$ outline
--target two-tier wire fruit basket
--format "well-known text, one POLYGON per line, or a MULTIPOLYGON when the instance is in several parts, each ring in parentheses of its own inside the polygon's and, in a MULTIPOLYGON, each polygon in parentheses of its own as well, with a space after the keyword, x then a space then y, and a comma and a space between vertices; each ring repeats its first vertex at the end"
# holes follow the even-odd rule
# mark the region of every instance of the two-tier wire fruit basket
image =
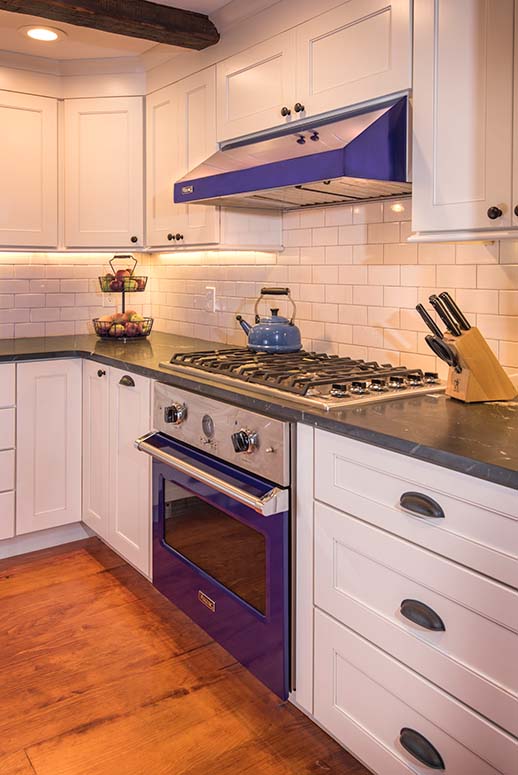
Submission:
POLYGON ((116 255, 109 261, 111 271, 98 279, 102 293, 121 293, 122 297, 121 306, 121 311, 93 319, 95 334, 104 339, 115 339, 124 341, 135 340, 147 337, 151 332, 153 324, 153 318, 143 316, 133 310, 126 308, 126 294, 144 292, 147 285, 148 277, 134 274, 138 261, 131 255, 116 255))

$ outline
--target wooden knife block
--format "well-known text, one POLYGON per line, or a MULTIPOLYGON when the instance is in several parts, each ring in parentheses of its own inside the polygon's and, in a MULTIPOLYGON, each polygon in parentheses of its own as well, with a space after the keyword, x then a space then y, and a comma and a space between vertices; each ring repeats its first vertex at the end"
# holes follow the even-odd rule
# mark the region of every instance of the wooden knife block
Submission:
POLYGON ((513 400, 517 395, 517 389, 502 367, 482 334, 475 326, 458 337, 445 335, 445 341, 457 351, 462 372, 458 373, 455 369, 450 367, 447 382, 446 395, 468 403, 476 402, 513 400))

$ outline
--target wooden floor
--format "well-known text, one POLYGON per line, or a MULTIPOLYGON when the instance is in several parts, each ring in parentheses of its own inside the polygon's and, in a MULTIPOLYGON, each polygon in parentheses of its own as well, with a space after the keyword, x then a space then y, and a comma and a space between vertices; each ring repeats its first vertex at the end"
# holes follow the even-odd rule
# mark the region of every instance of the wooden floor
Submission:
POLYGON ((281 703, 208 636, 154 590, 150 584, 95 538, 0 562, 0 775, 225 775, 367 775, 367 771, 289 703, 281 703))

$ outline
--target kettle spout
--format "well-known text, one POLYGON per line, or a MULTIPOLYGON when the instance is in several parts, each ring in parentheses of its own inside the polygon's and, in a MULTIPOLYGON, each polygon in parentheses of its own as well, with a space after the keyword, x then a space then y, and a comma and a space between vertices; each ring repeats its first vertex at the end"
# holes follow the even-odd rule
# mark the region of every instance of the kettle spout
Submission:
POLYGON ((252 327, 243 319, 241 315, 236 315, 236 319, 247 336, 250 332, 252 327))

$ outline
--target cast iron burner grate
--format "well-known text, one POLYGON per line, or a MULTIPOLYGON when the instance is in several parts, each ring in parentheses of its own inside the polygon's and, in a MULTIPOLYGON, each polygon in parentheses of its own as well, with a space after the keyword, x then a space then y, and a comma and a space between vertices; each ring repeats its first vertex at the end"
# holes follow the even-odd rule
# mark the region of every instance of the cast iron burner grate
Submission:
POLYGON ((357 381, 368 381, 373 378, 389 379, 395 377, 424 376, 420 369, 408 369, 403 366, 395 367, 390 364, 379 364, 375 361, 356 360, 349 357, 302 351, 288 354, 256 353, 244 349, 227 349, 174 354, 169 363, 193 368, 205 373, 220 374, 245 382, 272 388, 305 397, 311 389, 324 389, 338 383, 357 381))

